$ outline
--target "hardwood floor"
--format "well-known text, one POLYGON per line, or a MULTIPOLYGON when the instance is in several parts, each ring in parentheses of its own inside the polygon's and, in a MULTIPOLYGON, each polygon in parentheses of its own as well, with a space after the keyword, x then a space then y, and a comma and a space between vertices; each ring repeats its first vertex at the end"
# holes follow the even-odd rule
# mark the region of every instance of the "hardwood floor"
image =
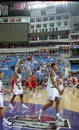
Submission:
MULTIPOLYGON (((79 112, 79 90, 76 88, 67 87, 67 89, 66 87, 63 95, 63 99, 61 99, 61 103, 60 104, 61 108, 69 110, 76 112, 79 112)), ((36 92, 36 97, 34 98, 33 94, 29 94, 25 92, 24 95, 24 102, 27 103, 42 104, 42 105, 46 103, 47 103, 48 99, 47 101, 47 93, 45 88, 43 89, 38 88, 36 92)), ((10 101, 11 99, 11 95, 9 94, 4 94, 4 101, 10 101)), ((20 100, 19 96, 17 96, 14 101, 16 102, 20 102, 20 100)))

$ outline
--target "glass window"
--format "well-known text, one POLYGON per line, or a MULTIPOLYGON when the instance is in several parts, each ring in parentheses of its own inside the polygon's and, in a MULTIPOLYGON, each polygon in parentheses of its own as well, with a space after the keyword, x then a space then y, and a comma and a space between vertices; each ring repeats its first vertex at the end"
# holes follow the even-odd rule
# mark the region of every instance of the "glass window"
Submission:
POLYGON ((47 29, 45 29, 45 32, 47 32, 47 29))
POLYGON ((56 31, 58 31, 58 28, 56 26, 56 31))
POLYGON ((34 27, 34 25, 31 25, 31 29, 35 28, 34 27))
POLYGON ((54 31, 54 28, 52 28, 52 31, 54 31))
POLYGON ((41 32, 41 29, 38 30, 41 32))
POLYGON ((40 22, 41 20, 41 18, 36 18, 36 22, 40 22))
POLYGON ((47 27, 47 24, 43 24, 43 27, 47 27))
POLYGON ((54 26, 54 23, 50 23, 49 26, 52 27, 54 26))
POLYGON ((41 15, 46 15, 46 11, 45 10, 41 10, 41 15))
POLYGON ((64 25, 67 25, 67 22, 64 22, 64 25))
POLYGON ((42 17, 42 21, 48 21, 48 17, 44 17, 43 19, 42 17))
POLYGON ((54 20, 54 16, 50 16, 49 19, 50 20, 54 20))
POLYGON ((69 15, 63 15, 63 19, 69 19, 69 15))
POLYGON ((58 26, 60 26, 60 22, 58 22, 58 26))
POLYGON ((58 20, 61 20, 63 18, 60 16, 56 16, 57 21, 58 20))
POLYGON ((43 36, 39 36, 39 40, 43 40, 43 36))
POLYGON ((31 17, 30 22, 35 22, 34 18, 32 18, 31 17))
POLYGON ((37 24, 36 27, 37 28, 41 28, 41 24, 37 24))
POLYGON ((47 36, 45 36, 44 35, 43 40, 47 40, 47 36))
POLYGON ((42 29, 42 32, 44 32, 44 29, 42 29))
POLYGON ((59 37, 56 35, 51 35, 50 34, 49 39, 57 39, 59 37))

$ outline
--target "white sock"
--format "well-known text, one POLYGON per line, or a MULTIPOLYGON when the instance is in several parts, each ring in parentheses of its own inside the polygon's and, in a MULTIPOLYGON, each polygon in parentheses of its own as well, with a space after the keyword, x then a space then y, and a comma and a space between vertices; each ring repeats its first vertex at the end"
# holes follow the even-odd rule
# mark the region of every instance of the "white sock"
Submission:
POLYGON ((61 115, 58 113, 56 113, 56 116, 59 117, 61 115))

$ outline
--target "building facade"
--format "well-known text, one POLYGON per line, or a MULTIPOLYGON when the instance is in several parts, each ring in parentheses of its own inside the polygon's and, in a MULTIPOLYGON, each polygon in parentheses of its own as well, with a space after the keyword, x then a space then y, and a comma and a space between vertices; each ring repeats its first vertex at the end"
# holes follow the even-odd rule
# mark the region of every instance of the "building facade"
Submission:
POLYGON ((30 33, 30 43, 40 43, 44 44, 45 43, 49 44, 53 43, 51 44, 57 44, 55 43, 60 44, 58 43, 62 44, 66 44, 68 45, 70 43, 69 36, 71 28, 71 14, 69 13, 56 13, 56 11, 55 6, 53 9, 52 6, 49 7, 41 9, 32 9, 30 13, 31 13, 30 22, 29 35, 30 33))

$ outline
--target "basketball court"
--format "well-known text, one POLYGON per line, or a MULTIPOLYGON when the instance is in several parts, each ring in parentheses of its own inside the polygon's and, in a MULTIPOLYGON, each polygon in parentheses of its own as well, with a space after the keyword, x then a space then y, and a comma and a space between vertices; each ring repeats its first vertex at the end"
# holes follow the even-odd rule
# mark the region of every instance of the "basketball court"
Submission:
POLYGON ((12 122, 12 126, 6 126, 2 123, 2 119, 0 117, 0 129, 3 130, 36 130, 60 130, 69 130, 67 129, 74 130, 78 130, 79 128, 79 104, 78 106, 79 98, 79 90, 75 88, 65 88, 65 93, 64 91, 63 99, 61 99, 61 109, 60 111, 61 115, 65 120, 64 122, 56 120, 55 117, 55 111, 54 106, 49 108, 42 113, 41 120, 39 121, 36 115, 37 115, 37 111, 42 107, 43 103, 44 105, 47 101, 47 93, 45 88, 43 89, 38 89, 37 92, 36 96, 34 99, 33 94, 29 94, 25 92, 24 95, 24 100, 25 104, 30 108, 28 110, 23 108, 22 107, 20 102, 19 97, 16 97, 15 101, 13 103, 14 108, 13 112, 12 109, 8 108, 8 105, 10 101, 10 94, 9 96, 6 92, 4 95, 4 96, 5 114, 8 120, 12 122))

